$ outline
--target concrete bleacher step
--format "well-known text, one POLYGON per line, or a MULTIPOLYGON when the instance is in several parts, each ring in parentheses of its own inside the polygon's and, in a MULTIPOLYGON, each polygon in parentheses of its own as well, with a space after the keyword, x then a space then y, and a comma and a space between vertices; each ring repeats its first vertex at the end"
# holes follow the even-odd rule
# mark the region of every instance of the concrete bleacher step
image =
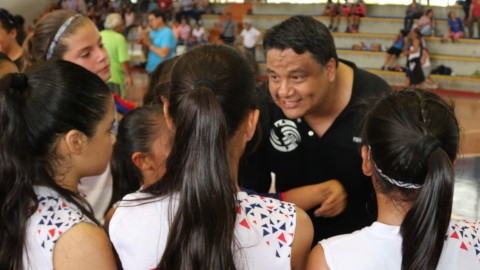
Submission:
MULTIPOLYGON (((398 33, 398 31, 404 27, 404 20, 400 18, 377 18, 365 17, 367 18, 362 18, 359 31, 363 33, 390 34, 398 33)), ((287 19, 292 16, 278 15, 246 15, 243 19, 248 19, 252 21, 252 25, 258 29, 268 29, 277 24, 287 19)), ((436 31, 435 34, 440 35, 447 33, 447 21, 437 21, 436 31)), ((324 16, 313 16, 316 20, 320 21, 326 25, 329 25, 329 18, 324 16)), ((339 21, 339 31, 344 32, 346 29, 346 23, 344 19, 339 21)), ((209 18, 209 24, 213 21, 209 18)), ((210 26, 204 26, 210 29, 210 26)))
MULTIPOLYGON (((429 76, 436 82, 439 83, 441 88, 445 90, 462 91, 470 93, 480 93, 480 79, 462 77, 458 76, 434 75, 429 76)), ((367 69, 367 71, 377 75, 383 79, 388 83, 393 86, 405 86, 405 72, 383 71, 376 69, 367 69)), ((265 63, 259 63, 259 76, 267 76, 267 68, 265 63)), ((430 87, 429 84, 425 86, 430 87)))
MULTIPOLYGON (((253 15, 294 15, 298 14, 309 15, 321 15, 325 10, 325 4, 294 4, 286 3, 276 4, 254 3, 253 6, 253 15)), ((405 15, 406 5, 373 5, 369 4, 366 6, 367 16, 371 17, 372 16, 404 17, 405 15)), ((424 10, 432 9, 434 13, 434 18, 447 18, 448 13, 452 10, 456 12, 457 15, 463 17, 463 9, 459 6, 440 7, 438 6, 424 6, 424 10)), ((411 2, 410 0, 405 2, 411 2)))
MULTIPOLYGON (((451 68, 453 73, 459 76, 468 77, 476 70, 480 70, 480 58, 463 57, 439 55, 430 54, 430 61, 433 68, 443 65, 451 68)), ((340 49, 337 45, 337 53, 338 57, 356 63, 358 67, 368 69, 379 69, 382 65, 385 59, 386 53, 384 52, 360 51, 340 49)), ((256 59, 260 62, 265 62, 265 54, 262 46, 259 44, 256 48, 256 59)), ((396 64, 404 66, 406 65, 406 58, 402 55, 396 60, 396 64)))

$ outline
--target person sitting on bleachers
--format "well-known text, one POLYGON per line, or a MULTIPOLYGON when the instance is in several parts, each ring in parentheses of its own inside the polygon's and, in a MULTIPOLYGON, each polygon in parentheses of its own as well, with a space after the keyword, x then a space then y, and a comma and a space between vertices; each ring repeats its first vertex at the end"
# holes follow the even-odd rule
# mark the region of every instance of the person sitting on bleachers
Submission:
POLYGON ((136 16, 134 11, 133 13, 133 5, 132 7, 131 5, 127 7, 126 12, 124 16, 125 22, 125 27, 124 34, 125 38, 128 38, 128 35, 131 28, 135 26, 136 26, 135 23, 136 16))
POLYGON ((194 28, 192 31, 191 38, 189 42, 189 46, 192 46, 205 43, 207 40, 205 32, 205 29, 201 26, 200 25, 198 21, 197 24, 196 22, 194 28))
POLYGON ((472 4, 471 2, 469 17, 467 22, 468 30, 469 37, 472 38, 473 36, 473 23, 476 22, 477 24, 477 37, 480 37, 480 0, 472 0, 472 4))
POLYGON ((177 43, 179 45, 186 45, 190 37, 191 28, 189 24, 187 24, 187 20, 184 18, 181 19, 181 23, 179 26, 179 34, 180 36, 177 43))
POLYGON ((329 16, 330 20, 330 23, 328 29, 332 31, 333 32, 337 32, 338 30, 338 26, 340 13, 339 10, 338 5, 334 3, 333 2, 332 0, 328 0, 326 5, 325 7, 324 16, 329 16), (334 25, 334 21, 335 19, 335 23, 334 25))
POLYGON ((360 18, 366 16, 366 6, 363 0, 357 0, 354 7, 353 22, 351 31, 355 33, 359 31, 358 30, 360 22, 360 18))
POLYGON ((364 174, 372 178, 378 204, 378 219, 373 224, 353 233, 330 238, 322 241, 311 252, 307 266, 307 270, 346 269, 364 270, 379 269, 437 270, 464 269, 480 269, 480 238, 479 221, 453 220, 451 218, 455 179, 455 168, 459 146, 460 132, 453 106, 431 91, 408 89, 394 91, 371 104, 364 120, 361 152, 363 160, 362 169, 364 174))
POLYGON ((238 30, 237 23, 233 20, 232 19, 232 14, 228 11, 225 15, 225 20, 221 21, 218 25, 222 28, 222 32, 220 36, 220 39, 224 41, 225 44, 231 44, 235 42, 237 35, 238 30))
POLYGON ((352 7, 348 2, 348 0, 345 0, 345 3, 341 6, 342 14, 345 18, 346 22, 346 28, 345 32, 351 32, 350 30, 351 16, 352 11, 352 7))
POLYGON ((393 42, 393 46, 388 49, 386 58, 381 68, 383 71, 389 62, 390 63, 388 66, 388 70, 392 71, 395 69, 394 66, 394 62, 397 57, 401 54, 405 44, 405 40, 408 34, 408 30, 403 29, 399 31, 393 42))
POLYGON ((407 7, 406 13, 406 17, 404 19, 404 29, 410 31, 413 25, 414 19, 417 19, 421 17, 423 13, 422 8, 422 6, 414 0, 413 0, 411 4, 407 7))
POLYGON ((464 23, 462 19, 458 17, 456 17, 456 13, 454 11, 450 11, 448 15, 449 19, 448 20, 448 33, 440 40, 443 42, 447 40, 449 38, 451 38, 454 43, 458 41, 460 38, 464 37, 464 29, 463 27, 464 23))
POLYGON ((420 29, 422 36, 434 36, 435 28, 435 20, 433 16, 433 11, 434 10, 430 9, 419 19, 417 28, 418 27, 420 29))

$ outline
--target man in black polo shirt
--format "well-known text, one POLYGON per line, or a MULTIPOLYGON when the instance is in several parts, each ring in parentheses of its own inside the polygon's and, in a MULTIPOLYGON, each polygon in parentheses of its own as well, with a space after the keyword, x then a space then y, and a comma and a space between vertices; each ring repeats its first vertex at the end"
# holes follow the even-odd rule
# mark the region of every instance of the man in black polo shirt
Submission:
POLYGON ((271 183, 271 172, 276 174, 276 192, 282 192, 296 188, 326 182, 335 178, 342 184, 348 195, 347 206, 342 213, 334 217, 317 217, 314 213, 318 207, 307 209, 313 222, 315 231, 314 244, 325 238, 341 234, 350 233, 369 225, 376 219, 376 209, 376 205, 371 196, 374 192, 371 180, 362 173, 361 167, 362 161, 359 150, 362 112, 362 100, 391 91, 390 86, 377 76, 357 68, 354 63, 342 60, 338 60, 333 38, 326 26, 310 17, 304 16, 294 16, 268 30, 264 39, 269 80, 268 87, 273 102, 268 108, 262 124, 263 136, 259 147, 242 161, 240 168, 240 185, 258 192, 267 192, 271 183), (371 206, 367 208, 368 200, 371 206))

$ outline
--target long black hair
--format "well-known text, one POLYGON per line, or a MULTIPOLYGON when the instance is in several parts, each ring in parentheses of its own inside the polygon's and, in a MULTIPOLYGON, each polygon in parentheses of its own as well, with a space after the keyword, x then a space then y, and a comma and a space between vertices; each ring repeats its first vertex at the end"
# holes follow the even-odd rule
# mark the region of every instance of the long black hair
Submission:
POLYGON ((235 269, 234 254, 232 247, 236 246, 234 231, 236 223, 236 179, 237 171, 232 171, 232 164, 239 161, 232 158, 229 146, 229 141, 245 120, 249 112, 255 108, 255 97, 256 77, 252 67, 239 50, 228 46, 212 44, 193 48, 181 56, 174 65, 171 77, 170 92, 168 96, 168 112, 176 128, 171 151, 166 163, 166 173, 162 179, 145 190, 157 196, 178 194, 178 209, 172 220, 165 251, 159 265, 160 269, 235 269))
POLYGON ((26 237, 27 221, 32 213, 29 207, 33 204, 38 208, 38 201, 33 188, 34 185, 44 185, 50 187, 79 208, 81 212, 98 224, 94 217, 90 206, 85 207, 84 200, 76 193, 60 187, 53 179, 55 173, 54 166, 62 157, 57 157, 55 144, 62 135, 73 129, 81 131, 89 138, 94 135, 98 124, 106 115, 111 97, 109 89, 99 77, 80 66, 64 61, 53 61, 34 67, 28 75, 13 73, 4 76, 0 81, 0 146, 2 150, 0 156, 0 269, 22 269, 22 259, 26 237))
POLYGON ((394 200, 399 200, 414 203, 406 215, 401 226, 400 232, 403 238, 402 251, 402 270, 432 270, 436 269, 444 244, 444 238, 447 232, 451 214, 454 183, 454 164, 459 148, 459 131, 453 107, 437 95, 426 90, 408 89, 392 92, 375 103, 371 110, 367 113, 363 133, 363 143, 371 147, 371 158, 374 165, 373 171, 382 192, 394 200))
POLYGON ((153 143, 158 136, 163 136, 167 128, 165 124, 163 113, 163 107, 157 104, 152 104, 136 108, 127 113, 120 122, 111 160, 111 169, 113 181, 113 188, 112 197, 106 212, 108 212, 113 204, 119 201, 127 194, 137 191, 143 183, 143 177, 141 171, 132 161, 132 155, 137 152, 151 153, 153 143))

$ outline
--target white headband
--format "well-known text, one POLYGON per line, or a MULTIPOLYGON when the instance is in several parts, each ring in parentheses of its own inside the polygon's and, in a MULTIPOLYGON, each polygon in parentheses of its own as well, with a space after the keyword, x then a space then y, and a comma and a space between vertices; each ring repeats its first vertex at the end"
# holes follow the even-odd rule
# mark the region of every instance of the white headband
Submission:
POLYGON ((50 60, 53 54, 53 52, 60 38, 63 34, 64 32, 67 28, 76 18, 82 17, 84 16, 80 14, 76 14, 74 15, 64 22, 57 32, 49 47, 46 57, 47 62, 49 60, 50 60))

